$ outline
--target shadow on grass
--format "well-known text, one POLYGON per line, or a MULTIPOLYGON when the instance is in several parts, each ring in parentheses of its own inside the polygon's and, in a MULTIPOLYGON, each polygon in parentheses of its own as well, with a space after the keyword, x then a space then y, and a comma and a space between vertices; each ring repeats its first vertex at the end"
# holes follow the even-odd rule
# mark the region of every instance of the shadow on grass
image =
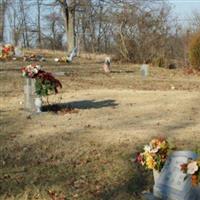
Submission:
POLYGON ((42 107, 42 111, 45 112, 51 111, 54 112, 60 111, 64 109, 72 110, 75 109, 99 109, 105 107, 115 107, 119 105, 114 101, 116 100, 110 100, 110 99, 108 100, 97 101, 93 100, 87 100, 77 101, 66 103, 55 104, 47 105, 42 107))

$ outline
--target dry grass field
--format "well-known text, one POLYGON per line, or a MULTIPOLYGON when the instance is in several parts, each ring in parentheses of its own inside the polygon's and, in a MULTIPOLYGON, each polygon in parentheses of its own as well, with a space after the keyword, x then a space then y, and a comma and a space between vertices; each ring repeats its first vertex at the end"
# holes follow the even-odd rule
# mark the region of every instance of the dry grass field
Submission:
POLYGON ((172 145, 178 149, 193 150, 200 148, 200 77, 193 75, 185 75, 182 69, 171 70, 153 67, 150 68, 150 75, 145 80, 140 77, 139 66, 131 64, 112 64, 112 73, 104 75, 101 61, 78 57, 72 65, 54 63, 52 58, 42 64, 47 71, 56 72, 64 72, 64 76, 57 76, 64 86, 59 94, 48 97, 51 104, 57 103, 73 108, 73 112, 68 113, 56 112, 45 112, 31 115, 23 110, 23 102, 24 98, 23 91, 24 80, 21 76, 19 68, 29 63, 17 62, 0 62, 0 195, 1 200, 30 200, 34 199, 45 200, 99 200, 141 200, 141 192, 145 190, 151 190, 153 182, 152 173, 144 170, 137 166, 133 161, 134 156, 150 138, 160 135, 167 137, 172 145))

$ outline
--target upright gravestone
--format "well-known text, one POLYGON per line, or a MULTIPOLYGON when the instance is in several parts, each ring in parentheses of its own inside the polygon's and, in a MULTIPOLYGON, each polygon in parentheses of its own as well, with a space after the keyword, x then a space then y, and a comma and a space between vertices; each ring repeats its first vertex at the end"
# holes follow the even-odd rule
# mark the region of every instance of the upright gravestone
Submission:
POLYGON ((140 69, 141 75, 143 78, 147 77, 149 73, 149 65, 148 64, 144 64, 142 65, 141 65, 140 69))
POLYGON ((26 83, 24 87, 24 96, 25 102, 24 100, 25 110, 32 112, 36 111, 35 110, 35 105, 34 101, 35 97, 35 80, 30 78, 26 78, 26 83))
POLYGON ((187 163, 189 158, 190 159, 196 159, 197 155, 194 153, 190 151, 176 151, 170 156, 162 170, 160 176, 158 180, 155 184, 153 190, 154 188, 154 196, 163 200, 198 200, 197 194, 195 193, 191 183, 191 177, 186 176, 181 170, 181 164, 187 163))
POLYGON ((15 57, 20 58, 22 58, 24 55, 22 49, 19 47, 15 47, 14 51, 15 53, 15 57))
POLYGON ((104 63, 103 68, 105 73, 110 73, 111 61, 110 57, 106 57, 104 61, 104 63))
POLYGON ((67 58, 67 62, 72 62, 74 57, 76 57, 78 53, 78 49, 76 48, 74 48, 70 53, 68 57, 67 58))

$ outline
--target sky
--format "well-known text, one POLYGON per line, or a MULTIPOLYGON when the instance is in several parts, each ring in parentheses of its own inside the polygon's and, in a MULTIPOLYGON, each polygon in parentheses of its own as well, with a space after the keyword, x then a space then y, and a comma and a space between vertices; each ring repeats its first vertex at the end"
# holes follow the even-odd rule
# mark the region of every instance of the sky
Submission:
POLYGON ((190 18, 194 12, 198 10, 199 13, 200 11, 200 0, 169 0, 170 4, 171 2, 173 6, 173 13, 174 11, 175 15, 177 15, 179 19, 181 24, 186 25, 190 22, 190 18))

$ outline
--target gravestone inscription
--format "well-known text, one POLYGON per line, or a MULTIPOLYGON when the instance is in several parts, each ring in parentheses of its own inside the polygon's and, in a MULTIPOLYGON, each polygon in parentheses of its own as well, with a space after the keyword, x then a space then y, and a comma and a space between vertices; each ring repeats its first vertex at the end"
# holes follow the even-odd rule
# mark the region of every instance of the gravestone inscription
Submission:
POLYGON ((190 159, 196 159, 197 155, 194 153, 190 151, 175 151, 168 159, 165 164, 165 165, 162 170, 159 178, 157 182, 155 183, 154 188, 154 196, 162 199, 163 200, 197 200, 197 196, 191 183, 191 177, 187 176, 181 170, 181 164, 187 163, 189 158, 190 159))

